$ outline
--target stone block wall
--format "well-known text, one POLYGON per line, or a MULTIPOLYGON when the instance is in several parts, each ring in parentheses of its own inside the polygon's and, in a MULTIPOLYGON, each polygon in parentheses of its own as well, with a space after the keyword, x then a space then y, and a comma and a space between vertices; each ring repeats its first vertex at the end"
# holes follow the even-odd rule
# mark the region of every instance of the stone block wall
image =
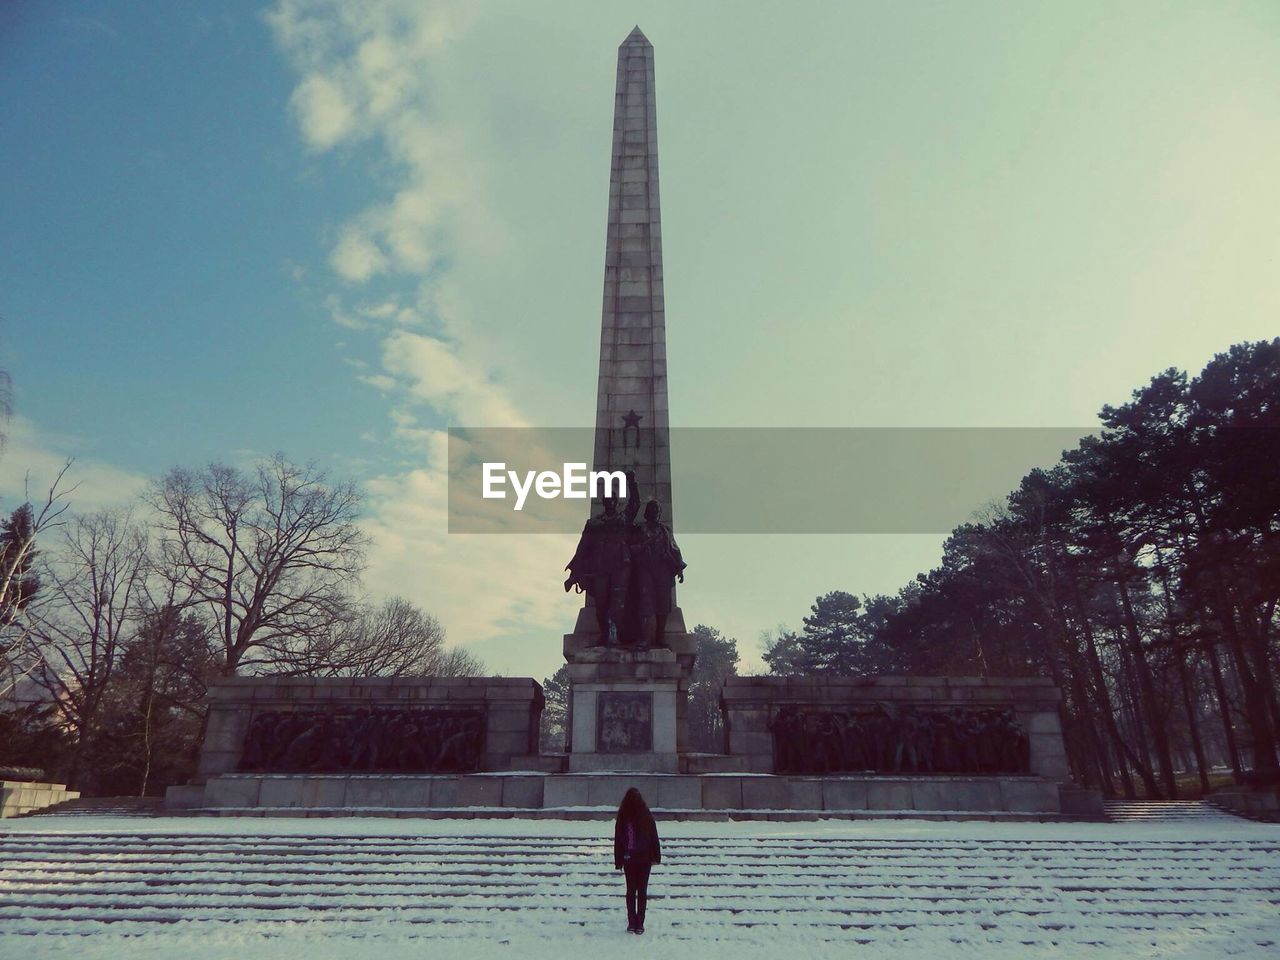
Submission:
POLYGON ((59 784, 42 782, 1 780, 0 785, 0 819, 14 817, 80 797, 79 791, 68 791, 65 784, 59 784))
POLYGON ((239 769, 246 732, 255 714, 270 711, 370 708, 375 707, 483 707, 487 716, 482 770, 507 770, 521 758, 537 754, 539 720, 545 702, 540 684, 529 678, 476 677, 308 678, 236 677, 212 685, 208 693, 209 712, 198 771, 199 782, 239 769))
POLYGON ((921 677, 892 676, 850 677, 803 676, 799 677, 728 677, 720 697, 726 725, 726 752, 748 773, 773 773, 773 741, 769 725, 778 708, 789 705, 809 709, 846 710, 881 702, 896 706, 943 709, 993 707, 1011 709, 1030 738, 1031 774, 1055 780, 1068 780, 1069 774, 1060 718, 1061 693, 1050 681, 1039 678, 921 677))
POLYGON ((1207 797, 1208 801, 1222 808, 1242 816, 1264 819, 1274 819, 1280 816, 1280 787, 1252 788, 1244 786, 1233 786, 1212 793, 1207 797))
POLYGON ((1069 809, 1059 801, 1063 787, 1055 781, 1029 776, 880 775, 807 777, 728 774, 710 776, 601 772, 585 774, 503 774, 383 776, 233 774, 210 779, 199 804, 207 812, 227 811, 239 814, 255 811, 271 816, 293 811, 300 815, 329 816, 348 811, 358 815, 417 816, 427 812, 454 811, 500 816, 504 811, 525 817, 541 810, 558 817, 587 812, 594 816, 611 817, 628 787, 638 787, 659 816, 676 817, 724 814, 761 819, 803 819, 821 816, 854 817, 909 816, 960 818, 971 816, 1000 819, 1055 818, 1065 814, 1095 819, 1101 808, 1069 809))

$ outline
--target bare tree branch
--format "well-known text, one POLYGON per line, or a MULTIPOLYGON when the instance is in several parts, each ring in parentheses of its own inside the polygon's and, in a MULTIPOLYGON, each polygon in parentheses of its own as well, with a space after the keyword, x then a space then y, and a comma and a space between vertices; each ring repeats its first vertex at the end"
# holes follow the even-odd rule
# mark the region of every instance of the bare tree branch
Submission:
POLYGON ((226 675, 242 671, 295 673, 313 668, 317 650, 330 641, 336 626, 350 618, 349 592, 362 571, 367 539, 356 524, 361 496, 353 483, 331 485, 314 464, 297 465, 278 454, 248 472, 217 463, 197 472, 175 468, 153 485, 148 497, 158 516, 161 563, 189 594, 190 602, 203 606, 214 620, 226 675))
POLYGON ((37 510, 29 498, 11 518, 7 535, 0 551, 0 700, 10 696, 20 683, 44 665, 43 652, 32 636, 28 612, 37 596, 38 579, 31 572, 36 554, 36 544, 40 536, 62 525, 64 514, 69 507, 69 498, 78 485, 66 485, 66 478, 74 460, 68 459, 53 479, 37 510))
POLYGON ((71 780, 76 783, 82 760, 90 749, 97 730, 101 706, 125 641, 136 625, 147 567, 147 536, 127 512, 103 511, 70 519, 54 550, 41 556, 41 575, 48 585, 46 597, 29 612, 31 634, 41 653, 41 666, 30 675, 47 691, 68 728, 75 732, 77 745, 72 761, 71 780))

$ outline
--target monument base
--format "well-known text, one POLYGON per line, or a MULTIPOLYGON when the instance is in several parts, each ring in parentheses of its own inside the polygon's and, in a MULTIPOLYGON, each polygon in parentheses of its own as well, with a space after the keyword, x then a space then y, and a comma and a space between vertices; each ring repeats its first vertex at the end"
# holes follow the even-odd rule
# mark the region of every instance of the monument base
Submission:
POLYGON ((868 776, 679 775, 643 772, 629 773, 538 774, 538 772, 419 776, 228 774, 210 779, 199 798, 171 789, 167 807, 201 815, 279 816, 520 817, 612 818, 626 789, 639 788, 657 814, 670 819, 776 819, 787 820, 885 818, 950 819, 1098 819, 1101 806, 1081 808, 1069 785, 1033 776, 868 776))
POLYGON ((674 752, 649 752, 638 754, 620 754, 582 752, 569 754, 568 767, 570 773, 624 773, 629 772, 674 774, 680 771, 679 755, 674 752))
MULTIPOLYGON (((591 651, 604 650, 636 651, 642 649, 625 645, 608 646, 601 643, 594 607, 583 606, 579 611, 573 632, 563 636, 563 655, 571 665, 579 660, 590 661, 596 656, 591 651)), ((672 608, 665 623, 662 647, 649 649, 667 649, 674 653, 676 660, 686 672, 692 668, 696 646, 695 638, 687 630, 681 608, 677 606, 672 608)))
POLYGON ((567 731, 568 771, 573 772, 679 773, 681 753, 686 749, 685 724, 688 678, 692 663, 692 637, 683 631, 683 619, 677 608, 671 618, 675 630, 667 630, 672 646, 648 648, 597 644, 599 634, 569 634, 564 641, 570 679, 567 731))

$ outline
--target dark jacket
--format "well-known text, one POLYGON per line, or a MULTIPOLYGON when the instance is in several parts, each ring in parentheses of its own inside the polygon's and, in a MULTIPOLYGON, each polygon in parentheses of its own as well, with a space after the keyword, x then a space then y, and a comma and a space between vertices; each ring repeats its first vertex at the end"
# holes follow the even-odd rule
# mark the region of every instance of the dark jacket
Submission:
MULTIPOLYGON (((652 815, 646 815, 636 825, 637 841, 640 847, 626 862, 646 861, 657 864, 661 862, 659 837, 652 815)), ((619 817, 615 821, 614 850, 615 869, 622 869, 626 852, 624 848, 626 832, 623 819, 619 817)))

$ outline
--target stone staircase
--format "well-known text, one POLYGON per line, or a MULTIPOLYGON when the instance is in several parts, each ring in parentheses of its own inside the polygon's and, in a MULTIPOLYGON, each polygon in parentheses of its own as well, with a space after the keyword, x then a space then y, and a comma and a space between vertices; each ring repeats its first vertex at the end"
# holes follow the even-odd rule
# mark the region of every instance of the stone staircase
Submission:
POLYGON ((516 771, 466 775, 220 774, 202 786, 171 787, 165 800, 169 808, 201 816, 273 817, 389 816, 433 819, 478 818, 565 819, 612 818, 622 795, 631 787, 638 787, 664 819, 712 820, 743 819, 815 820, 829 817, 868 819, 981 819, 1026 820, 1098 819, 1102 814, 1101 795, 1037 776, 861 775, 816 777, 736 773, 675 775, 647 773, 548 774, 516 771))
POLYGON ((1280 787, 1274 786, 1269 788, 1261 787, 1234 786, 1212 793, 1206 800, 1216 808, 1245 818, 1267 823, 1280 823, 1280 787))
POLYGON ((67 800, 79 797, 79 792, 67 790, 65 784, 38 781, 10 780, 0 779, 0 819, 16 818, 40 810, 67 800))
POLYGON ((1131 822, 1174 823, 1188 821, 1230 821, 1235 819, 1232 814, 1212 804, 1198 801, 1107 801, 1104 809, 1106 819, 1113 822, 1131 822))
POLYGON ((133 817, 151 817, 159 815, 163 809, 163 799, 154 797, 115 797, 111 798, 79 798, 69 800, 23 815, 27 817, 52 816, 133 817))
MULTIPOLYGON (((920 835, 919 827, 894 838, 808 835, 668 837, 650 886, 649 939, 674 938, 752 944, 765 935, 809 941, 912 946, 993 945, 1063 949, 1102 946, 1153 950, 1191 938, 1225 937, 1263 953, 1276 945, 1280 900, 1280 831, 1257 825, 1257 835, 1210 831, 1201 839, 1166 839, 1168 831, 1133 828, 1135 834, 1095 840, 1115 828, 1102 825, 1086 839, 960 839, 920 835)), ((558 835, 550 822, 513 835, 255 836, 133 832, 0 834, 0 955, 32 936, 240 936, 230 931, 287 937, 309 930, 326 937, 475 938, 622 936, 622 880, 612 868, 611 844, 598 837, 558 835)))

